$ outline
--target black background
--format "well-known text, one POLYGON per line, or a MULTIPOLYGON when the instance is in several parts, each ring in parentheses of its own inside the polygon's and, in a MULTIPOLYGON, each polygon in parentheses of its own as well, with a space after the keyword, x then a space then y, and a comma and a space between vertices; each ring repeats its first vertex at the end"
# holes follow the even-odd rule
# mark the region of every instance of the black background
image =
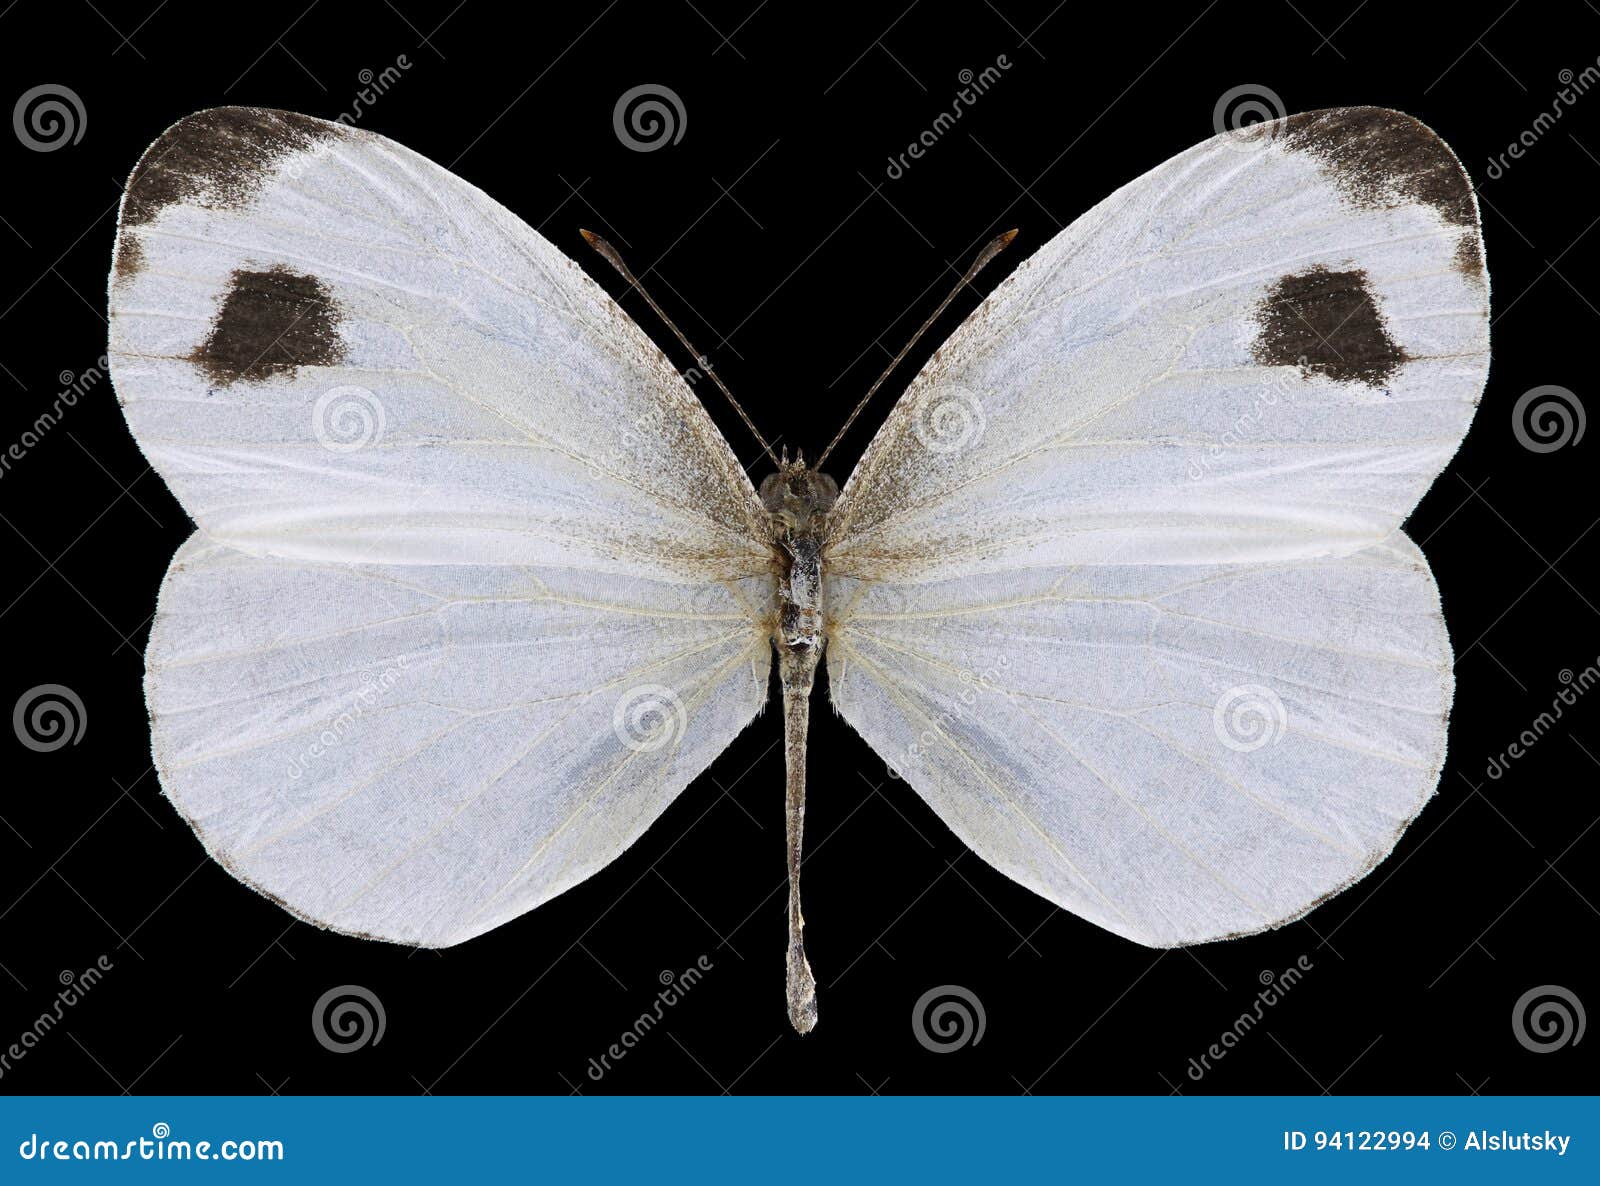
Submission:
MULTIPOLYGON (((715 1, 513 12, 489 3, 122 6, 19 2, 0 15, 0 106, 40 82, 67 86, 83 100, 82 139, 42 153, 1 135, 0 443, 11 444, 103 352, 105 283, 120 185, 141 150, 178 116, 229 101, 335 116, 352 108, 363 71, 410 63, 361 120, 479 184, 618 291, 575 232, 586 224, 614 239, 772 438, 815 452, 985 239, 1014 225, 1023 237, 982 288, 1103 195, 1213 132, 1214 106, 1234 86, 1276 95, 1287 112, 1351 103, 1390 105, 1423 118, 1457 150, 1481 190, 1495 316, 1490 384, 1467 442, 1408 523, 1434 565, 1459 661, 1450 757, 1437 797, 1373 876, 1290 927, 1243 941, 1164 953, 1138 948, 1050 906, 971 856, 846 725, 820 707, 813 722, 806 938, 821 982, 822 1025, 801 1041, 784 1020, 780 720, 764 715, 615 866, 531 915, 443 954, 360 942, 297 923, 206 860, 151 772, 140 682, 144 644, 161 574, 192 525, 136 449, 104 380, 0 478, 4 706, 40 683, 66 684, 83 700, 88 725, 78 745, 36 754, 6 734, 0 834, 0 1047, 52 1004, 59 972, 110 960, 105 980, 0 1080, 7 1092, 374 1092, 1529 1092, 1593 1090, 1598 1039, 1534 1054, 1513 1034, 1512 1005, 1531 986, 1562 985, 1593 1006, 1600 695, 1580 703, 1498 781, 1485 768, 1600 650, 1592 433, 1551 453, 1529 451, 1513 432, 1512 407, 1527 389, 1557 383, 1593 407, 1600 94, 1588 95, 1495 178, 1488 163, 1553 105, 1561 76, 1600 57, 1600 14, 1582 2, 1403 17, 1376 3, 1094 7, 1025 3, 763 6, 715 1), (346 983, 375 992, 387 1018, 382 1042, 341 1055, 314 1040, 313 1002, 346 983), (672 89, 685 110, 683 139, 652 152, 628 150, 611 126, 617 97, 642 82, 672 89), (935 1054, 915 1040, 912 1005, 935 985, 963 985, 983 1004, 982 1042, 935 1054), (704 957, 713 970, 599 1083, 585 1071, 654 999, 658 975, 704 957), (1185 1071, 1255 999, 1259 975, 1305 956, 1313 970, 1200 1082, 1185 1071), (1013 67, 924 158, 891 180, 886 164, 955 100, 961 70, 980 71, 1004 53, 1013 67)), ((974 304, 964 295, 850 435, 830 469, 843 478, 915 366, 974 304)), ((718 401, 710 409, 744 460, 756 447, 718 401)), ((626 305, 664 345, 666 335, 632 297, 626 305)))

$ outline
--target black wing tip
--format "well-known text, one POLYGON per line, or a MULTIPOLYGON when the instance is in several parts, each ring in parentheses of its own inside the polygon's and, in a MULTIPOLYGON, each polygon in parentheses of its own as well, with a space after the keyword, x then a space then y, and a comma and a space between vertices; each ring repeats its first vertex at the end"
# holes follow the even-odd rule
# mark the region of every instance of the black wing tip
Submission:
POLYGON ((1321 109, 1289 116, 1280 121, 1273 137, 1289 152, 1304 152, 1315 158, 1351 201, 1366 207, 1391 207, 1404 201, 1431 206, 1448 225, 1476 231, 1479 222, 1476 198, 1469 175, 1447 143, 1423 121, 1403 112, 1374 105, 1321 109))
POLYGON ((131 171, 121 200, 112 282, 129 279, 143 268, 146 253, 135 229, 149 224, 172 205, 191 200, 216 209, 240 205, 255 193, 271 167, 285 156, 330 138, 341 125, 289 111, 228 105, 195 112, 173 123, 150 145, 131 171))

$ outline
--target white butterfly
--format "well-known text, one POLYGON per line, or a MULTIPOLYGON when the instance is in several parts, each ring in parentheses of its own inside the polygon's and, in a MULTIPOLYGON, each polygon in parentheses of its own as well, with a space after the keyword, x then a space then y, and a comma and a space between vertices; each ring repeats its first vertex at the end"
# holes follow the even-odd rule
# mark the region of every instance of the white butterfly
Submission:
POLYGON ((112 374, 135 438, 200 528, 171 562, 152 630, 145 683, 162 786, 214 856, 240 879, 320 927, 412 944, 450 946, 511 920, 591 875, 621 854, 764 706, 774 648, 783 682, 788 764, 791 1021, 804 1032, 817 1017, 798 899, 807 697, 825 647, 832 704, 974 851, 1013 879, 1096 925, 1153 947, 1259 932, 1297 918, 1373 869, 1434 791, 1444 756, 1453 660, 1433 577, 1400 525, 1462 441, 1486 377, 1488 289, 1472 187, 1445 144, 1409 116, 1366 107, 1310 113, 1202 143, 1121 189, 1016 268, 913 380, 843 489, 796 461, 756 488, 665 356, 573 261, 473 186, 382 136, 289 113, 235 108, 197 113, 166 131, 136 167, 123 202, 110 293, 112 374))

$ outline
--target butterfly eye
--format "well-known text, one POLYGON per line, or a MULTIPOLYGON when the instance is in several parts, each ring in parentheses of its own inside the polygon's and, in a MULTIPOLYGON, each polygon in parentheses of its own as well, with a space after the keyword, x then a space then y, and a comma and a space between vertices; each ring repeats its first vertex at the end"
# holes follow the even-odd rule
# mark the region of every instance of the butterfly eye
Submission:
POLYGON ((783 509, 787 488, 787 482, 784 474, 780 472, 768 475, 761 483, 758 496, 761 503, 767 510, 775 513, 783 509))
POLYGON ((814 470, 809 473, 811 488, 811 497, 813 505, 821 513, 832 509, 839 497, 839 488, 834 479, 828 475, 814 470))

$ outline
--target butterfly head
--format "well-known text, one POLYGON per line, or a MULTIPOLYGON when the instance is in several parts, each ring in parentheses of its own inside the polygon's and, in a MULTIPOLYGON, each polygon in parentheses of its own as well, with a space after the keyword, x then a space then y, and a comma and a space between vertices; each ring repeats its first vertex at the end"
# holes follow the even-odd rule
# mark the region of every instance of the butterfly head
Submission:
POLYGON ((802 454, 798 454, 791 460, 786 448, 782 453, 778 471, 768 476, 761 484, 759 494, 763 506, 788 529, 795 532, 815 531, 837 500, 839 492, 837 484, 831 477, 807 465, 802 454))

